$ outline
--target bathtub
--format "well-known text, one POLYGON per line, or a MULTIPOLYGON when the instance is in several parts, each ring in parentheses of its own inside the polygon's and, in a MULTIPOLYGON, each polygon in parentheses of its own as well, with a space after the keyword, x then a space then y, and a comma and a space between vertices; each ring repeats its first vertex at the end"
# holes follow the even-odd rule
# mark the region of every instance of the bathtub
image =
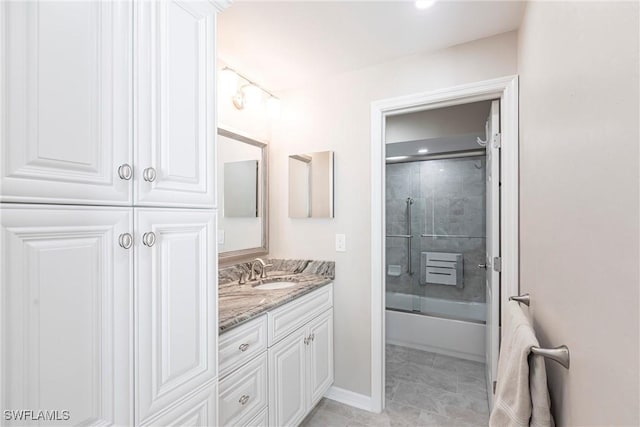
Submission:
POLYGON ((393 292, 386 292, 386 303, 387 309, 385 314, 386 336, 386 343, 404 346, 475 361, 484 361, 485 355, 485 311, 486 307, 485 303, 452 301, 393 292), (413 313, 414 306, 421 313, 413 313))

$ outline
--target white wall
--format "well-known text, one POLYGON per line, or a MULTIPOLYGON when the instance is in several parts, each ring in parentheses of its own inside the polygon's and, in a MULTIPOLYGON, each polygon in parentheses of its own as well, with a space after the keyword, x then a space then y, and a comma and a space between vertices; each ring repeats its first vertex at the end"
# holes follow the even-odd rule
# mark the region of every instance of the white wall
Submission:
POLYGON ((416 55, 318 81, 311 87, 283 94, 283 117, 273 125, 270 152, 270 180, 271 256, 290 258, 304 258, 336 261, 335 297, 335 385, 357 393, 370 395, 370 210, 370 104, 374 100, 428 91, 517 73, 516 32, 511 32, 427 54, 416 55), (335 219, 289 219, 287 215, 287 167, 289 154, 335 150, 335 219), (347 237, 347 253, 335 253, 335 233, 345 233, 347 237))
POLYGON ((568 371, 548 361, 552 399, 557 426, 602 425, 639 426, 639 258, 638 222, 639 162, 638 54, 639 12, 637 3, 591 2, 531 2, 528 7, 519 33, 521 193, 521 291, 530 292, 536 328, 544 346, 569 345, 572 368, 568 371))

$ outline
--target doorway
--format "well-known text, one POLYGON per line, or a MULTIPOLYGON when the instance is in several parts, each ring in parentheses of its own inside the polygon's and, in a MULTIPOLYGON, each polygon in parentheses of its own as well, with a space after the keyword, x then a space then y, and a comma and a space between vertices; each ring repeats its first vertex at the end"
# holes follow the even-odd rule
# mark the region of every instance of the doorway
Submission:
MULTIPOLYGON (((486 240, 502 251, 495 254, 488 244, 487 269, 487 299, 485 345, 487 350, 483 357, 487 367, 485 378, 487 389, 491 390, 495 375, 499 334, 499 310, 500 300, 517 293, 518 285, 518 195, 517 168, 518 164, 517 109, 517 77, 507 77, 428 93, 379 101, 372 103, 372 300, 372 372, 372 409, 377 412, 385 408, 385 329, 387 298, 385 279, 389 273, 396 275, 399 265, 386 262, 387 227, 385 209, 386 158, 385 145, 386 124, 390 117, 483 101, 497 100, 490 115, 485 138, 489 149, 487 168, 500 178, 502 189, 487 197, 487 206, 494 207, 494 213, 487 211, 487 215, 499 215, 499 228, 490 231, 495 238, 486 240)), ((424 264, 418 257, 409 257, 406 264, 410 274, 417 264, 421 276, 424 264)), ((411 300, 411 311, 419 311, 423 301, 411 300)), ((411 197, 407 197, 406 209, 407 214, 414 208, 411 197)), ((412 239, 413 232, 397 233, 406 236, 407 241, 412 239)), ((426 262, 427 251, 422 251, 426 262)), ((456 256, 455 252, 447 254, 451 257, 456 256)), ((489 402, 493 395, 489 392, 489 402)))

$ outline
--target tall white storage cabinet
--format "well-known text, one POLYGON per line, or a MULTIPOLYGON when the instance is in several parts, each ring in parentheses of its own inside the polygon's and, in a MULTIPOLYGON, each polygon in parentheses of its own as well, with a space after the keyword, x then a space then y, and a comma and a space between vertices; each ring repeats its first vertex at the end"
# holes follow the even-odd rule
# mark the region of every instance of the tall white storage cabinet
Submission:
POLYGON ((1 132, 0 159, 0 403, 3 425, 217 425, 217 279, 215 175, 215 17, 227 2, 210 0, 54 1, 0 2, 0 126, 1 132), (49 411, 63 420, 30 420, 39 413, 6 420, 5 411, 49 411))

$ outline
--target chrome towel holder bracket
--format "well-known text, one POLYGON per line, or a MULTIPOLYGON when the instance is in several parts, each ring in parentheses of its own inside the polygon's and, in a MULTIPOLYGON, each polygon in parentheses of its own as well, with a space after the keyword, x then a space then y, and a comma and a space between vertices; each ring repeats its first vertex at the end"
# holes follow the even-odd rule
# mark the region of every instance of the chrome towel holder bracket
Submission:
MULTIPOLYGON (((558 363, 568 370, 570 366, 570 356, 569 349, 565 344, 557 347, 549 349, 546 349, 534 346, 530 349, 533 354, 539 355, 552 360, 558 363)), ((509 301, 514 301, 530 306, 530 295, 527 293, 522 295, 509 297, 509 301)))

